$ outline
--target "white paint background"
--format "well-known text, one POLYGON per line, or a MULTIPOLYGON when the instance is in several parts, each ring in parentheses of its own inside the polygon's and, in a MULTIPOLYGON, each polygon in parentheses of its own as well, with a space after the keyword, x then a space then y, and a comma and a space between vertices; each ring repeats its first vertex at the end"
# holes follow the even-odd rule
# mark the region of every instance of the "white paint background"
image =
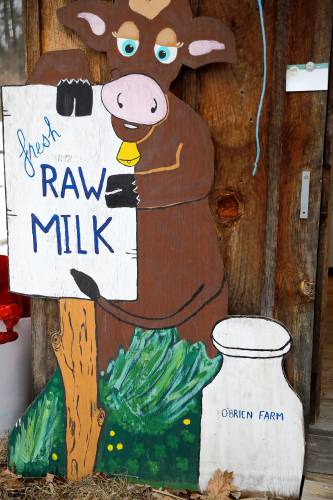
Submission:
MULTIPOLYGON (((107 175, 132 173, 133 169, 126 168, 117 162, 116 158, 121 142, 116 136, 111 125, 111 118, 101 102, 101 86, 93 87, 94 103, 92 116, 64 118, 56 113, 56 87, 37 85, 37 86, 3 87, 4 122, 6 187, 8 218, 8 230, 11 291, 35 296, 85 298, 78 289, 70 274, 70 269, 74 268, 90 275, 97 283, 103 296, 109 299, 132 300, 137 299, 136 218, 136 210, 128 208, 108 210, 104 199, 106 180, 99 202, 93 195, 88 202, 83 194, 77 167, 83 168, 87 185, 98 187, 103 166, 107 169, 107 175), (54 214, 80 214, 82 247, 88 251, 88 255, 71 254, 58 256, 54 226, 47 235, 37 228, 38 242, 38 253, 34 254, 31 226, 31 213, 35 213, 45 226, 54 214), (18 127, 24 131, 27 143, 42 142, 42 135, 47 132, 44 116, 48 117, 51 124, 62 136, 37 159, 32 160, 37 174, 32 179, 25 173, 23 159, 19 157, 21 149, 17 137, 18 127), (61 174, 70 166, 77 182, 81 197, 78 201, 73 191, 67 191, 64 199, 54 197, 49 189, 48 198, 42 198, 41 163, 49 164, 57 168, 60 181, 54 184, 59 193, 61 189, 61 174), (110 215, 114 219, 102 234, 114 250, 114 255, 100 242, 100 254, 96 255, 93 250, 92 215, 96 215, 101 226, 110 215), (67 154, 71 156, 64 160, 67 154)), ((76 237, 72 236, 72 250, 76 249, 76 237)), ((75 228, 75 216, 72 223, 75 228)))

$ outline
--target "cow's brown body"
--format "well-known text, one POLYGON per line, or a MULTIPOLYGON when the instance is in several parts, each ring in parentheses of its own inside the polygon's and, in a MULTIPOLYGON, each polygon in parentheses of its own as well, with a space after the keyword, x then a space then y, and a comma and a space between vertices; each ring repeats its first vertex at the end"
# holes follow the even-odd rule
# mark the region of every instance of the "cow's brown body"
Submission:
MULTIPOLYGON (((138 300, 133 302, 109 302, 100 297, 97 301, 97 308, 99 367, 104 370, 109 360, 117 355, 120 346, 127 348, 131 341, 134 327, 153 329, 178 327, 182 337, 192 342, 203 341, 210 355, 215 352, 210 339, 213 326, 227 315, 227 286, 215 230, 209 209, 208 196, 214 179, 214 149, 207 125, 190 107, 166 91, 168 114, 164 120, 152 127, 139 126, 136 131, 125 131, 122 121, 112 118, 116 133, 125 141, 131 142, 132 132, 133 142, 137 142, 141 157, 135 169, 135 178, 139 199, 137 215, 138 231, 138 300)), ((30 82, 56 85, 62 79, 89 78, 87 62, 80 51, 63 51, 43 55, 30 82)), ((80 0, 67 8, 69 12, 61 13, 60 17, 65 24, 72 26, 75 19, 74 4, 85 10, 93 4, 86 0, 80 0)), ((112 71, 117 77, 138 71, 138 60, 128 67, 116 58, 112 71)), ((168 77, 159 84, 166 90, 181 66, 178 62, 176 67, 170 68, 168 77)), ((171 4, 165 10, 166 21, 161 13, 158 17, 158 29, 169 26, 171 4)), ((131 14, 123 8, 124 1, 119 8, 122 22, 131 14)), ((183 0, 176 5, 183 6, 184 17, 189 7, 187 1, 183 0)), ((140 26, 141 16, 135 12, 131 18, 140 26)), ((102 3, 98 15, 102 15, 106 6, 102 3)), ((153 77, 158 79, 159 73, 152 70, 153 77)), ((82 24, 76 30, 82 35, 82 24)), ((205 54, 203 63, 210 62, 205 54)), ((146 25, 148 21, 145 17, 142 21, 146 25)), ((178 18, 175 22, 180 30, 178 18)), ((113 58, 108 51, 109 61, 113 58)), ((162 64, 157 70, 163 71, 162 64)))

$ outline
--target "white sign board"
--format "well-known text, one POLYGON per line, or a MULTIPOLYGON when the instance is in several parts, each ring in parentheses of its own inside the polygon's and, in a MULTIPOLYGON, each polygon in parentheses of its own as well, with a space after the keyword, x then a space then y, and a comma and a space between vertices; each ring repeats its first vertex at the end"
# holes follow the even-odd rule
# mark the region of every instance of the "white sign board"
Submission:
POLYGON ((86 117, 62 117, 56 111, 56 87, 37 85, 35 86, 3 87, 5 165, 7 216, 11 291, 27 295, 60 298, 84 298, 70 274, 71 268, 81 271, 92 277, 98 285, 102 295, 111 300, 135 300, 137 296, 137 263, 136 208, 107 208, 105 198, 107 181, 110 176, 133 173, 133 169, 122 166, 116 159, 121 143, 112 129, 111 118, 101 102, 101 86, 93 87, 93 115, 86 117))

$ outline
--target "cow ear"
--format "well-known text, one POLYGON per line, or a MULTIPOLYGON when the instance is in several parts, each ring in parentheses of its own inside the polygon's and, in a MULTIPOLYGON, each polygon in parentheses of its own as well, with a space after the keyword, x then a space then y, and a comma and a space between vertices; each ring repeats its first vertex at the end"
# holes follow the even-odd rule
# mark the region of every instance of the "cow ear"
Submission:
POLYGON ((110 3, 106 3, 100 0, 77 0, 64 7, 58 9, 57 13, 60 23, 76 32, 84 41, 86 45, 98 51, 106 51, 107 47, 106 39, 110 31, 111 8, 112 8, 110 3))
POLYGON ((194 69, 211 63, 220 62, 225 62, 234 63, 236 60, 236 48, 234 35, 230 29, 223 23, 217 19, 206 17, 197 17, 192 20, 188 29, 187 40, 183 52, 183 63, 188 66, 194 69))

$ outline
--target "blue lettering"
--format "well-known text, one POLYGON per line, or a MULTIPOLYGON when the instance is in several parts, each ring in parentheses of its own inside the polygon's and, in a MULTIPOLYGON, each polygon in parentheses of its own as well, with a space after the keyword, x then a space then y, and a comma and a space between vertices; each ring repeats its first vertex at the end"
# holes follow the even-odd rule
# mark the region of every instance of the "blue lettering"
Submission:
POLYGON ((112 248, 108 243, 102 236, 101 233, 108 227, 112 220, 112 217, 109 217, 103 225, 99 227, 97 225, 97 217, 93 215, 93 224, 94 240, 95 252, 98 256, 99 252, 99 240, 107 247, 110 252, 110 253, 114 253, 113 249, 112 248))
POLYGON ((276 415, 276 419, 277 421, 281 420, 284 421, 284 413, 277 413, 276 415))
POLYGON ((53 130, 50 122, 48 118, 48 117, 45 116, 44 119, 45 122, 48 127, 48 136, 49 140, 51 137, 55 143, 56 141, 55 135, 58 138, 62 137, 61 136, 54 128, 53 130))
POLYGON ((32 226, 33 243, 34 253, 37 253, 38 249, 36 229, 38 226, 44 234, 48 234, 54 224, 55 224, 56 233, 57 241, 57 247, 58 255, 61 255, 62 253, 61 237, 60 226, 59 216, 55 215, 52 217, 46 226, 42 224, 35 214, 31 214, 32 226))
POLYGON ((82 249, 81 244, 81 236, 80 223, 80 219, 79 215, 77 215, 75 216, 76 222, 77 241, 77 244, 78 254, 83 255, 87 255, 88 252, 87 251, 82 249))
POLYGON ((253 412, 251 411, 247 411, 247 417, 245 418, 249 419, 253 419, 253 412))
POLYGON ((78 168, 78 169, 83 188, 85 196, 88 201, 93 194, 98 201, 100 200, 100 199, 104 183, 107 171, 106 168, 103 168, 100 181, 99 186, 97 190, 93 185, 89 189, 86 184, 84 175, 83 171, 81 167, 78 168))
POLYGON ((33 144, 30 143, 26 144, 26 139, 23 130, 19 128, 16 133, 20 147, 20 151, 19 158, 23 157, 24 163, 24 168, 27 175, 31 178, 35 176, 35 169, 32 161, 33 157, 36 159, 44 153, 45 149, 49 148, 51 144, 50 138, 55 143, 60 136, 61 138, 61 134, 54 129, 52 127, 48 117, 44 116, 44 121, 48 128, 48 132, 47 136, 43 133, 41 143, 37 141, 33 144))
POLYGON ((49 139, 43 134, 42 136, 43 142, 42 140, 43 146, 44 148, 48 148, 50 145, 51 144, 49 139))
POLYGON ((71 216, 69 215, 61 215, 64 221, 65 237, 65 244, 66 248, 65 249, 64 254, 70 254, 73 252, 70 250, 69 243, 69 228, 68 221, 71 216))
POLYGON ((43 153, 44 148, 42 148, 40 143, 38 142, 36 142, 36 151, 37 155, 39 155, 43 153))
POLYGON ((47 185, 49 185, 56 199, 57 197, 58 199, 58 194, 53 184, 57 178, 57 172, 55 168, 53 166, 45 164, 41 164, 42 174, 42 185, 43 197, 47 197, 47 185), (47 171, 51 171, 51 175, 50 178, 47 178, 47 171))
POLYGON ((35 173, 35 170, 33 164, 31 160, 32 154, 36 157, 36 155, 32 146, 30 144, 28 150, 26 148, 26 142, 24 134, 24 132, 20 129, 17 130, 17 135, 21 149, 21 153, 19 157, 24 157, 24 168, 26 172, 29 177, 34 177, 35 173), (29 164, 29 169, 28 167, 29 164))
POLYGON ((68 167, 67 166, 65 173, 62 186, 61 193, 61 198, 65 198, 66 190, 73 190, 75 194, 77 199, 79 199, 79 193, 74 176, 70 168, 68 167))

